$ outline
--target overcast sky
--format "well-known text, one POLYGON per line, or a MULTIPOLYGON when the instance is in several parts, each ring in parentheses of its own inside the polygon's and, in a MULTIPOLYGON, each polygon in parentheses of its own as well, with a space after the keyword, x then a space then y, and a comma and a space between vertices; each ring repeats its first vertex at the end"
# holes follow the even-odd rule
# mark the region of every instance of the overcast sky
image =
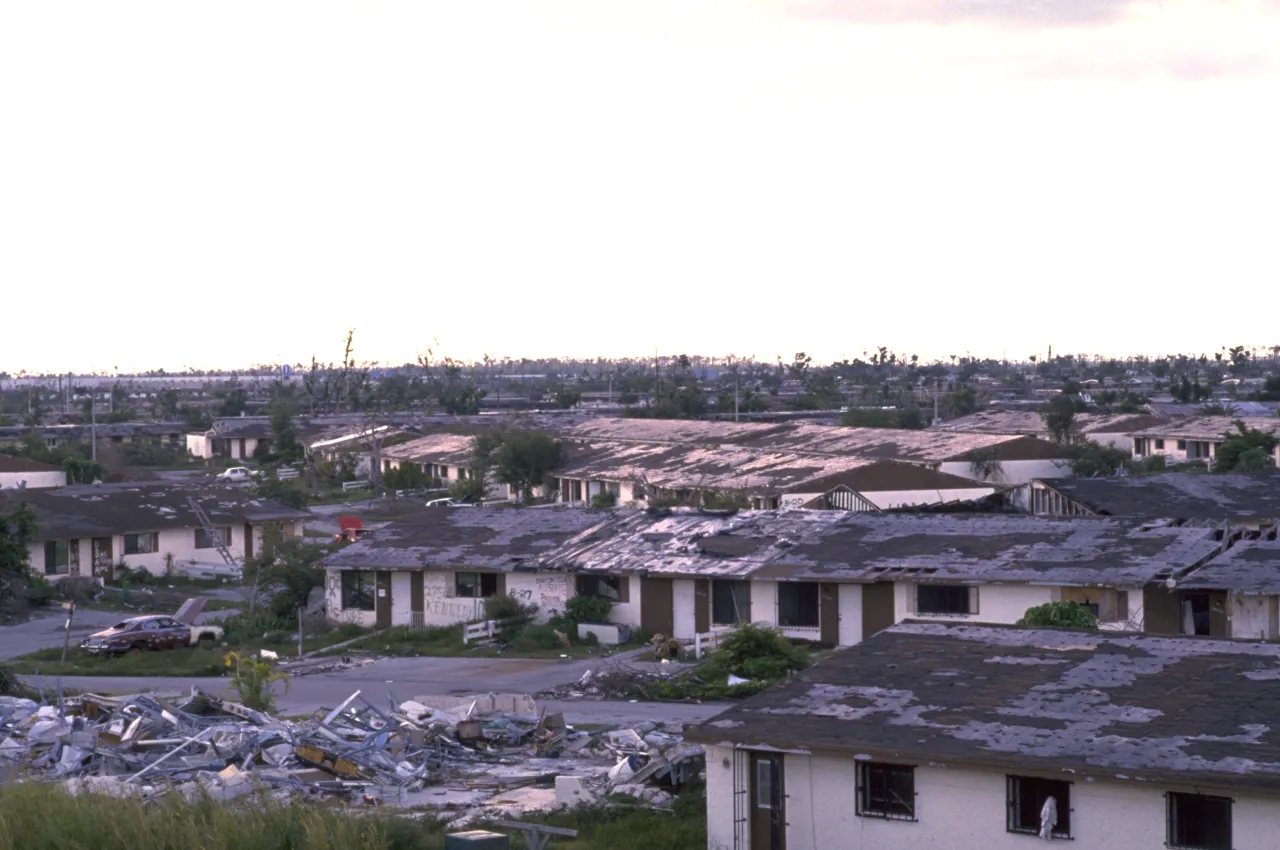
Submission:
POLYGON ((880 345, 924 358, 1057 352, 1213 351, 1226 344, 1280 344, 1277 262, 1280 184, 1280 2, 1273 0, 552 0, 154 2, 0 3, 0 371, 175 368, 340 358, 344 330, 354 325, 359 358, 401 364, 429 346, 454 357, 703 353, 841 359, 880 345))

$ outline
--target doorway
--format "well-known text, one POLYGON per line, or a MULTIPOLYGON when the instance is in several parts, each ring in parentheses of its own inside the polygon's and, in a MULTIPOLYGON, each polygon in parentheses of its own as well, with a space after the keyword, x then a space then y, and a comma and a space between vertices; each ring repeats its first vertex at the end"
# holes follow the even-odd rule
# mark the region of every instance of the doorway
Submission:
POLYGON ((653 634, 660 634, 669 637, 673 636, 673 588, 671 579, 641 577, 641 609, 640 614, 641 626, 653 634))
POLYGON ((750 767, 751 787, 750 792, 750 847, 754 850, 785 850, 785 822, 782 754, 752 753, 750 767))
POLYGON ((391 628, 392 622, 392 594, 391 571, 377 571, 376 576, 376 589, 375 614, 376 628, 381 629, 391 628))
POLYGON ((834 646, 839 644, 839 614, 838 585, 834 583, 821 583, 820 588, 819 622, 820 628, 820 641, 824 644, 828 644, 834 646))

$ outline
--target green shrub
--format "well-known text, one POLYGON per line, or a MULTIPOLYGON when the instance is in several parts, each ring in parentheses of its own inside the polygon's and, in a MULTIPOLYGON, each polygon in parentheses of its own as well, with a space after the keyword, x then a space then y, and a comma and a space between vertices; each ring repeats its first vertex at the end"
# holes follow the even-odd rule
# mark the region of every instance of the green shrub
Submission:
POLYGON ((353 638, 358 637, 366 633, 367 629, 354 623, 342 623, 336 628, 340 635, 345 638, 353 638))
POLYGON ((289 617, 280 617, 271 612, 260 610, 251 614, 246 612, 225 618, 221 623, 225 632, 224 640, 231 645, 261 642, 272 634, 290 634, 296 627, 296 620, 289 617))
MULTIPOLYGON (((590 596, 575 596, 568 599, 566 606, 566 618, 574 623, 595 622, 608 622, 613 605, 611 601, 602 597, 590 596)), ((576 634, 576 625, 572 631, 576 634)))
POLYGON ((550 625, 528 624, 521 628, 509 633, 506 644, 509 650, 517 652, 526 652, 538 650, 552 650, 564 646, 556 635, 556 629, 550 625))
POLYGON ((532 610, 527 610, 514 596, 495 596, 485 600, 485 618, 489 620, 504 620, 523 617, 530 617, 536 610, 536 606, 530 606, 532 610))
POLYGON ((1024 627, 1096 628, 1098 619, 1086 608, 1077 602, 1064 601, 1047 603, 1028 609, 1016 625, 1024 627))

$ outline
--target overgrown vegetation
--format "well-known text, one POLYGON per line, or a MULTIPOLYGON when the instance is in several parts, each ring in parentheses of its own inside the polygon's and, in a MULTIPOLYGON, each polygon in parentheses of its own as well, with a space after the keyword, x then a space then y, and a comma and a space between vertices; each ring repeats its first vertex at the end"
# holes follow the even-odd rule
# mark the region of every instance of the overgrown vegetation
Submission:
POLYGON ((1249 427, 1240 419, 1235 422, 1237 433, 1225 433, 1223 441, 1216 450, 1213 468, 1216 473, 1250 473, 1265 472, 1275 468, 1274 451, 1280 439, 1270 434, 1249 427))
POLYGON ((859 427, 892 428, 914 430, 923 429, 926 424, 925 419, 918 407, 910 406, 903 409, 869 408, 852 408, 840 414, 839 425, 847 427, 859 427))
POLYGON ((721 641, 720 645, 690 672, 659 684, 654 696, 661 699, 735 699, 750 696, 782 681, 811 665, 810 653, 787 639, 781 631, 744 623, 721 641), (729 676, 747 680, 744 684, 729 685, 729 676))
POLYGON ((1097 618, 1085 607, 1079 603, 1067 601, 1058 601, 1029 608, 1015 625, 1030 628, 1084 628, 1091 629, 1097 627, 1097 618))
MULTIPOLYGON (((54 784, 10 784, 0 796, 0 850, 25 850, 44 847, 71 850, 305 850, 443 850, 447 826, 432 819, 403 819, 390 812, 350 812, 343 809, 301 803, 279 804, 270 795, 226 804, 207 799, 189 803, 176 794, 157 802, 97 795, 70 796, 54 784)), ((688 850, 706 846, 706 795, 691 789, 678 796, 670 812, 639 807, 591 808, 550 815, 532 815, 525 819, 578 830, 578 839, 555 839, 555 850, 688 850)))
POLYGON ((225 656, 224 663, 229 673, 231 680, 228 690, 235 693, 239 702, 250 708, 260 711, 274 712, 275 702, 274 685, 283 682, 285 691, 288 690, 289 678, 287 674, 275 668, 270 659, 243 654, 232 651, 225 656))

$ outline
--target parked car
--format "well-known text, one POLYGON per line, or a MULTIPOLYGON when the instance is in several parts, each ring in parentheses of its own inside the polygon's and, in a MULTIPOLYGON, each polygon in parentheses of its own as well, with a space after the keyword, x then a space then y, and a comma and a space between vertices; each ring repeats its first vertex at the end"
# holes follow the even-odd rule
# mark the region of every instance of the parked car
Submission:
POLYGON ((426 502, 426 507, 478 507, 477 503, 468 502, 446 497, 434 499, 426 502))
POLYGON ((239 483, 252 481, 260 478, 260 473, 245 467, 232 467, 215 476, 216 479, 232 483, 239 483))
POLYGON ((171 649, 194 645, 204 641, 216 641, 223 637, 223 628, 211 625, 189 626, 167 615, 149 615, 126 619, 105 630, 90 635, 80 646, 89 652, 104 655, 120 655, 128 652, 171 649))

